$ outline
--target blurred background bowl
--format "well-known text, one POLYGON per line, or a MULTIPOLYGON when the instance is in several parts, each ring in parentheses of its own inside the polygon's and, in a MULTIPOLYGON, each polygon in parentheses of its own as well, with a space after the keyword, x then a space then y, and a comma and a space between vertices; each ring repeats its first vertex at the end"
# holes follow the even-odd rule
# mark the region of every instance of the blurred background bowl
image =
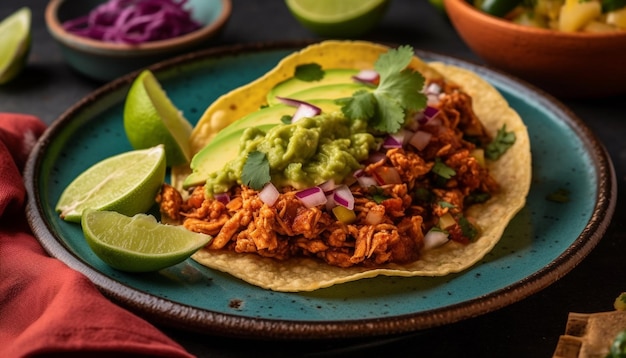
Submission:
POLYGON ((620 31, 604 33, 568 33, 519 25, 506 20, 489 15, 479 10, 464 0, 444 0, 446 11, 455 29, 471 50, 488 64, 521 78, 559 97, 577 98, 600 97, 622 94, 626 93, 626 31, 620 31))
POLYGON ((212 38, 218 35, 230 16, 232 7, 231 0, 189 0, 184 7, 191 12, 192 18, 201 24, 202 28, 184 35, 165 40, 153 41, 135 45, 106 42, 79 36, 70 33, 63 29, 62 23, 85 15, 105 0, 51 0, 47 6, 45 16, 47 27, 52 36, 58 43, 66 60, 74 69, 88 77, 101 81, 108 81, 130 72, 170 57, 201 48, 209 43, 212 38))

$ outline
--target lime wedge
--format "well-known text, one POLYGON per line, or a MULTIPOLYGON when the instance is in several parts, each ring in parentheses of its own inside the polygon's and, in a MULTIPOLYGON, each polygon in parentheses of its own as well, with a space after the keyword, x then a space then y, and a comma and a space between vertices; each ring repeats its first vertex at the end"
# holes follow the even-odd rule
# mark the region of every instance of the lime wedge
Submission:
POLYGON ((16 77, 21 71, 25 65, 31 45, 31 35, 30 31, 31 21, 31 12, 29 8, 23 7, 15 12, 0 23, 0 84, 7 83, 16 77))
POLYGON ((362 35, 371 30, 382 18, 386 11, 389 0, 286 0, 287 6, 294 16, 303 26, 320 35, 330 37, 354 37, 362 35))
POLYGON ((97 163, 81 174, 68 185, 60 197, 56 209, 62 219, 73 222, 79 222, 84 210, 88 209, 99 210, 114 210, 129 216, 148 211, 155 203, 155 197, 165 179, 166 168, 165 161, 165 153, 162 145, 148 149, 127 152, 106 159, 97 163))
POLYGON ((167 166, 174 166, 189 163, 191 155, 189 137, 193 128, 171 101, 152 72, 145 69, 134 81, 127 95, 124 108, 124 127, 128 139, 134 149, 145 149, 161 144, 165 147, 167 166))
POLYGON ((100 211, 86 210, 82 218, 81 225, 87 242, 96 255, 107 264, 119 270, 131 272, 143 272, 156 271, 180 263, 211 240, 211 236, 190 231, 181 226, 166 225, 157 222, 154 216, 143 214, 137 214, 132 217, 127 216, 111 211, 100 211))

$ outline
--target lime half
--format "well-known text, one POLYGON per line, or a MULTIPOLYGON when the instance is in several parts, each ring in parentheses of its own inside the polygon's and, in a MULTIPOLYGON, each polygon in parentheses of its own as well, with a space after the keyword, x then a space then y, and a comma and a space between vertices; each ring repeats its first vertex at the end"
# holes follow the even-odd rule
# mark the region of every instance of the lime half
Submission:
POLYGON ((286 0, 287 6, 294 16, 303 26, 320 35, 330 37, 341 37, 346 38, 359 36, 365 34, 376 26, 382 18, 386 11, 389 0, 286 0))
POLYGON ((174 166, 188 163, 191 157, 189 139, 192 129, 191 125, 171 101, 152 72, 145 69, 134 81, 127 95, 124 108, 124 127, 128 139, 134 149, 143 149, 152 147, 160 144, 164 145, 168 166, 174 166))
POLYGON ((15 12, 0 23, 0 84, 7 83, 16 77, 21 71, 25 65, 31 45, 31 12, 29 8, 25 7, 15 12))
POLYGON ((62 219, 73 222, 79 222, 84 210, 88 209, 99 210, 114 210, 129 216, 148 211, 155 203, 155 197, 165 179, 166 167, 164 150, 162 146, 157 146, 152 148, 127 152, 106 159, 97 163, 81 174, 68 185, 62 194, 57 204, 56 209, 62 219))
POLYGON ((180 263, 211 240, 211 236, 190 231, 181 226, 166 225, 157 222, 154 216, 143 214, 137 214, 131 217, 111 211, 95 211, 89 210, 84 213, 81 221, 82 229, 88 244, 97 256, 110 266, 119 270, 131 272, 146 272, 159 270, 180 263))

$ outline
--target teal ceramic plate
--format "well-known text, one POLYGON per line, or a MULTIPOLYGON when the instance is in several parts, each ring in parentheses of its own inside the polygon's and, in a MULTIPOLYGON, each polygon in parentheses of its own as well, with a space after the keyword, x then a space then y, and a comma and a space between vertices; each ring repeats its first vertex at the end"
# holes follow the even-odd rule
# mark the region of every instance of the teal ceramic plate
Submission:
MULTIPOLYGON (((111 269, 91 252, 78 225, 63 222, 54 211, 54 206, 62 191, 73 178, 99 160, 131 149, 124 132, 122 121, 123 102, 134 75, 125 76, 99 89, 66 111, 44 134, 29 161, 25 176, 29 196, 28 217, 33 231, 48 252, 87 276, 111 299, 153 321, 193 331, 230 336, 285 339, 355 337, 416 331, 463 320, 504 307, 546 287, 564 275, 583 259, 602 237, 613 214, 616 196, 616 179, 611 162, 603 147, 584 124, 554 99, 503 74, 450 57, 419 52, 424 59, 444 61, 476 71, 498 88, 527 124, 531 139, 533 166, 533 181, 527 205, 509 225, 500 243, 478 264, 462 273, 436 278, 404 278, 380 277, 335 286, 308 293, 278 293, 254 287, 228 275, 207 269, 190 260, 157 273, 129 274, 111 269), (551 193, 567 191, 567 203, 546 200, 551 193)), ((191 121, 197 121, 208 104, 222 94, 262 75, 300 44, 272 44, 263 46, 231 47, 190 54, 152 67, 171 99, 191 121)))

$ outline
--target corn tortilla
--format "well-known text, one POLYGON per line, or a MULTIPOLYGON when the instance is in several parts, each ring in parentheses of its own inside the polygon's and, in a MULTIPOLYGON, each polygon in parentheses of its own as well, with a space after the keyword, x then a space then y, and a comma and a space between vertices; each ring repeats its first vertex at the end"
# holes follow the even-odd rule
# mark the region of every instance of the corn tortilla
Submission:
MULTIPOLYGON (((474 243, 463 245, 452 241, 440 247, 424 252, 418 261, 406 265, 389 264, 376 268, 358 267, 340 268, 309 258, 295 258, 279 261, 254 254, 243 254, 227 251, 210 251, 202 249, 191 257, 201 264, 230 274, 251 284, 272 290, 288 292, 311 291, 346 282, 383 275, 392 276, 441 276, 465 270, 483 258, 499 241, 508 223, 525 204, 531 181, 531 160, 529 136, 523 121, 494 87, 471 71, 441 63, 426 64, 416 57, 410 66, 423 73, 425 77, 444 76, 447 80, 458 84, 473 98, 474 110, 492 136, 505 124, 507 131, 514 132, 516 137, 514 145, 497 161, 489 163, 491 173, 502 189, 487 202, 470 207, 468 212, 482 229, 481 235, 474 243)), ((287 57, 265 76, 220 98, 207 109, 192 135, 196 151, 209 141, 219 127, 229 123, 218 123, 224 111, 230 110, 237 111, 236 118, 257 109, 265 103, 265 95, 274 85, 292 75, 296 65, 303 63, 317 62, 324 68, 371 68, 380 54, 389 50, 385 46, 356 41, 327 41, 306 48, 287 57), (246 108, 241 107, 233 108, 230 103, 242 103, 241 96, 246 96, 246 108)))

